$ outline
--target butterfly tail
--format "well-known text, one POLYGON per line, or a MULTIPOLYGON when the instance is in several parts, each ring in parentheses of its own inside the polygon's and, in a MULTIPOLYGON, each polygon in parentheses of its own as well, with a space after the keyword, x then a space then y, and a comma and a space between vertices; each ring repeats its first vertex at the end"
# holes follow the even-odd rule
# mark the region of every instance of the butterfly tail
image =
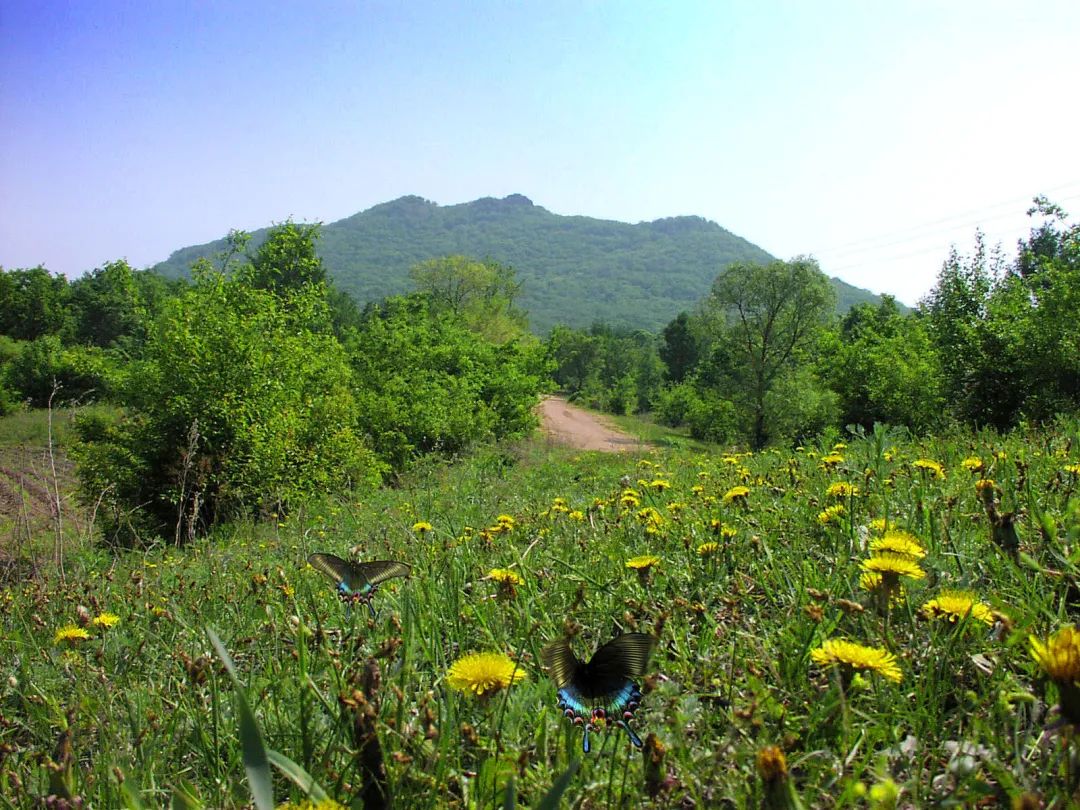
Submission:
POLYGON ((633 745, 639 749, 643 747, 643 742, 634 730, 630 726, 629 724, 623 721, 618 721, 617 725, 623 728, 628 734, 633 745))
POLYGON ((591 748, 589 737, 589 729, 585 727, 583 737, 583 751, 586 755, 590 752, 591 748))
POLYGON ((377 615, 372 603, 371 600, 367 600, 367 604, 373 621, 377 619, 377 615))

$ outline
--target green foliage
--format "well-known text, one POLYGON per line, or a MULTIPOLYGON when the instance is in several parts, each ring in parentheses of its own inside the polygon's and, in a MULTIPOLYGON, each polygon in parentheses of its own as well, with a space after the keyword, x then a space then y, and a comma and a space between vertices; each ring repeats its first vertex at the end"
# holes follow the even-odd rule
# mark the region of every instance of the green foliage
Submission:
POLYGON ((17 353, 3 364, 3 380, 9 391, 35 407, 45 407, 52 400, 54 405, 107 397, 114 388, 121 372, 116 359, 96 347, 64 346, 57 335, 46 335, 19 345, 17 353))
POLYGON ((780 381, 790 382, 794 379, 809 383, 807 375, 795 374, 833 311, 834 297, 827 280, 813 260, 800 258, 789 262, 776 261, 766 265, 740 263, 729 267, 717 277, 705 306, 720 325, 711 361, 722 394, 733 400, 743 414, 744 430, 753 448, 763 448, 768 441, 782 436, 797 420, 786 419, 784 425, 770 420, 770 414, 779 413, 777 407, 770 405, 770 394, 780 381))
POLYGON ((1043 421, 1080 407, 1080 328, 1075 317, 1080 300, 1080 224, 1067 225, 1064 211, 1040 197, 1029 213, 1045 219, 1020 246, 1018 257, 1010 264, 999 254, 988 255, 981 235, 977 237, 974 253, 966 259, 953 252, 943 267, 934 289, 920 305, 927 315, 930 336, 941 357, 947 396, 959 417, 975 424, 988 424, 1003 430, 1025 418, 1043 421))
POLYGON ((0 333, 21 340, 32 340, 49 335, 56 335, 63 339, 69 338, 72 326, 68 304, 70 295, 67 281, 62 275, 52 276, 42 265, 31 269, 0 270, 0 333))
POLYGON ((228 516, 283 511, 315 493, 369 486, 378 480, 381 466, 353 428, 356 406, 344 350, 329 332, 329 318, 321 288, 313 284, 282 297, 215 272, 203 271, 190 291, 170 301, 147 342, 144 359, 133 365, 121 393, 128 415, 111 426, 96 420, 81 426, 80 472, 85 499, 103 506, 106 535, 125 544, 159 535, 183 541, 228 516))
POLYGON ((392 298, 378 306, 368 306, 361 327, 346 340, 356 388, 358 425, 381 457, 397 470, 406 466, 418 455, 433 452, 453 454, 478 441, 521 434, 536 425, 532 411, 542 381, 548 376, 538 347, 532 339, 510 341, 498 346, 491 344, 450 312, 432 312, 425 296, 415 295, 405 298, 392 298))
MULTIPOLYGON (((635 224, 552 214, 518 194, 501 200, 486 198, 459 205, 441 206, 414 196, 385 203, 324 227, 318 250, 334 283, 362 304, 410 292, 409 268, 433 258, 462 254, 484 257, 514 269, 523 286, 517 304, 528 311, 531 328, 542 336, 558 323, 583 330, 599 318, 619 328, 659 330, 681 311, 692 307, 706 295, 718 270, 735 261, 768 262, 773 257, 753 244, 700 217, 680 217, 635 224)), ((210 256, 226 247, 223 241, 180 249, 154 269, 172 278, 183 277, 197 258, 210 256)), ((834 280, 841 302, 878 301, 874 295, 834 280)), ((267 232, 256 231, 252 241, 259 243, 267 232)))
POLYGON ((647 332, 615 329, 605 324, 596 323, 587 331, 556 326, 547 343, 548 355, 554 364, 554 379, 571 397, 593 408, 620 415, 644 412, 650 408, 664 381, 664 367, 659 354, 657 337, 647 332))
POLYGON ((944 380, 938 352, 930 340, 925 318, 902 316, 892 300, 887 297, 877 308, 861 305, 852 309, 842 320, 838 329, 823 336, 820 346, 820 373, 837 395, 841 425, 857 424, 869 429, 876 422, 905 426, 917 430, 924 430, 942 423, 946 410, 943 392, 944 380))
POLYGON ((688 376, 700 360, 703 348, 704 339, 700 332, 700 328, 695 328, 700 321, 692 320, 688 313, 682 312, 664 328, 662 335, 663 341, 659 349, 660 356, 666 367, 666 378, 674 383, 680 383, 688 376))
POLYGON ((418 291, 427 297, 432 311, 436 314, 448 313, 491 343, 502 344, 526 334, 528 329, 526 314, 514 305, 523 285, 516 278, 514 270, 489 260, 482 262, 462 256, 447 256, 422 262, 410 269, 409 274, 418 291))
POLYGON ((326 281, 326 272, 321 258, 317 255, 316 246, 321 226, 298 224, 289 221, 271 228, 264 240, 260 243, 245 272, 250 284, 256 288, 269 290, 279 294, 299 290, 309 285, 323 285, 326 281))

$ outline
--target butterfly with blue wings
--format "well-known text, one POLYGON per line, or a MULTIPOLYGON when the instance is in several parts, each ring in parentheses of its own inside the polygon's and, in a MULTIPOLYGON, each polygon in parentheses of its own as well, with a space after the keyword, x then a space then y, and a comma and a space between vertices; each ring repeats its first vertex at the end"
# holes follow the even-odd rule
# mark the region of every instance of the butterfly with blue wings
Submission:
POLYGON ((652 636, 640 633, 625 633, 601 646, 587 662, 579 661, 571 650, 569 639, 565 639, 548 644, 541 652, 543 662, 556 686, 558 707, 572 723, 584 729, 583 752, 590 752, 589 732, 599 730, 601 723, 613 724, 626 730, 634 746, 641 748, 644 743, 630 726, 643 695, 633 679, 644 675, 655 640, 652 636))
POLYGON ((388 579, 398 577, 408 577, 412 567, 402 562, 389 560, 362 562, 351 562, 329 553, 313 553, 308 558, 308 563, 314 568, 329 577, 336 585, 338 595, 347 606, 347 616, 353 604, 367 604, 373 619, 376 615, 372 603, 372 597, 381 583, 388 579))

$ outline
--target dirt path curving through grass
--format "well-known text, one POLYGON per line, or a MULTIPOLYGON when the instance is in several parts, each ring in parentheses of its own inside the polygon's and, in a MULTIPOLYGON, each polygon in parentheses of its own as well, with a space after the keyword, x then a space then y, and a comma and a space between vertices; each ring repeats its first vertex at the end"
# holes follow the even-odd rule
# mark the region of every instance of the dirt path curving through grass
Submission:
POLYGON ((606 424, 592 413, 569 403, 561 396, 544 397, 537 409, 541 422, 541 429, 553 442, 585 450, 597 450, 611 452, 636 451, 648 449, 649 445, 606 424))

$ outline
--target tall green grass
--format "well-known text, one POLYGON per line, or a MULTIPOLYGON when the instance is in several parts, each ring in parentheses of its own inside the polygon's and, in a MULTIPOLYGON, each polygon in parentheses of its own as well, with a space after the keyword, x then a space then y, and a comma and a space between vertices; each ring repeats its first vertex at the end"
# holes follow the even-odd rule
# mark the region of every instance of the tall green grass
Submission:
POLYGON ((1078 425, 1067 423, 1054 430, 912 439, 881 434, 851 439, 835 465, 823 464, 833 444, 747 456, 665 447, 640 456, 578 453, 531 444, 485 449, 453 465, 433 462, 364 501, 327 499, 269 524, 227 526, 189 548, 161 547, 115 557, 89 542, 68 554, 66 583, 48 575, 7 583, 0 595, 0 747, 0 806, 25 807, 61 790, 97 806, 246 806, 251 799, 235 683, 206 632, 213 627, 230 659, 265 749, 300 769, 290 773, 269 758, 269 789, 277 803, 305 798, 304 775, 345 806, 373 782, 359 730, 372 723, 394 807, 475 807, 538 806, 568 771, 565 800, 575 807, 752 806, 767 800, 754 757, 769 744, 785 752, 791 781, 807 806, 865 806, 871 786, 892 778, 908 805, 1005 803, 1027 791, 1064 804, 1075 788, 1076 770, 1068 734, 1046 732, 1056 695, 1030 656, 1028 641, 1073 621, 1077 610, 1077 476, 1065 469, 1080 459, 1078 425), (636 729, 654 737, 644 758, 617 728, 597 736, 592 754, 582 757, 580 734, 555 709, 555 690, 537 664, 543 644, 573 630, 579 657, 627 629, 658 635, 636 729), (882 616, 859 583, 872 518, 885 518, 915 534, 927 549, 925 579, 906 583, 905 599, 882 616), (377 620, 356 609, 348 619, 332 588, 303 562, 311 551, 350 552, 363 559, 398 558, 414 566, 411 579, 391 582, 375 595, 377 620), (521 663, 529 679, 483 701, 448 688, 446 669, 466 652, 501 651, 521 663), (811 650, 837 636, 894 652, 904 675, 899 685, 869 673, 849 683, 810 662, 811 650), (1000 490, 1000 510, 1020 513, 1021 553, 1014 559, 992 544, 987 516, 963 459, 978 455, 1000 490), (919 606, 946 587, 972 590, 1008 619, 996 628, 970 620, 954 625, 922 619, 919 606), (88 625, 86 640, 53 643, 58 627, 79 622, 80 606, 88 618, 112 610, 121 620, 110 630, 88 625), (493 568, 514 568, 525 580, 510 597, 485 576, 493 568), (661 558, 646 579, 624 565, 639 553, 661 558), (825 494, 836 480, 855 483, 860 494, 840 501, 825 494), (941 462, 946 478, 937 479, 911 464, 921 457, 941 462), (486 532, 502 513, 515 518, 512 532, 486 532), (750 488, 744 503, 722 497, 736 484, 750 488), (836 502, 844 514, 824 524, 818 516, 836 502), (718 542, 716 554, 697 553, 705 542, 718 542), (622 504, 627 488, 636 491, 637 505, 622 504), (430 534, 413 531, 419 520, 434 526, 430 534))

